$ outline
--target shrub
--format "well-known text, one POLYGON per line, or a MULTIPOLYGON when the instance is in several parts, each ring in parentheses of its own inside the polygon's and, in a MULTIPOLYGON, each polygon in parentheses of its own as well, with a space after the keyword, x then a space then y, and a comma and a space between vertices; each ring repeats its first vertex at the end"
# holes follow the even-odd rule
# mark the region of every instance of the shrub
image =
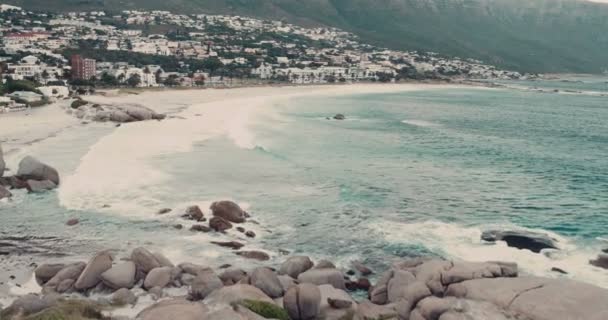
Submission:
POLYGON ((272 303, 262 301, 252 300, 243 300, 240 304, 253 312, 263 317, 268 319, 289 320, 289 317, 286 311, 282 308, 272 303))

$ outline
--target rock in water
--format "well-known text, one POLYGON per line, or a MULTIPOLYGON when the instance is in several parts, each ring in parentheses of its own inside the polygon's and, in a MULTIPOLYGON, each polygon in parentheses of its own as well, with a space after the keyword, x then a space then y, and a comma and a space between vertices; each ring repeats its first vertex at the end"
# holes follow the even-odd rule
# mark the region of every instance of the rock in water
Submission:
POLYGON ((608 254, 605 254, 603 253, 598 255, 597 259, 593 260, 590 261, 590 264, 594 266, 606 269, 608 269, 608 254))
POLYGON ((181 217, 183 217, 190 220, 199 221, 203 220, 204 216, 204 215, 202 211, 199 206, 195 205, 191 206, 189 206, 186 210, 184 215, 181 217))
POLYGON ((491 242, 500 241, 505 241, 508 246, 520 249, 527 249, 538 254, 543 249, 558 249, 554 239, 545 234, 523 231, 502 231, 492 230, 483 232, 481 238, 482 240, 491 242))
POLYGON ((231 201, 219 201, 213 203, 210 208, 214 216, 222 218, 230 222, 237 223, 241 223, 245 222, 246 216, 245 212, 241 209, 239 205, 231 201))
POLYGON ((12 193, 5 188, 4 186, 0 185, 0 200, 5 199, 3 198, 8 198, 12 197, 12 193))
POLYGON ((129 290, 130 289, 123 288, 118 290, 113 294, 111 298, 111 302, 115 305, 130 305, 134 304, 137 300, 137 298, 134 293, 129 290))
POLYGON ((214 291, 206 297, 205 301, 209 306, 214 305, 228 305, 245 300, 252 300, 273 303, 274 301, 258 288, 245 284, 235 284, 235 285, 223 287, 220 289, 214 291))
POLYGON ((0 147, 0 177, 2 177, 4 173, 6 166, 5 162, 3 158, 3 152, 1 144, 0 147))
POLYGON ((316 285, 304 283, 289 289, 285 295, 283 301, 283 305, 288 313, 290 318, 294 320, 306 320, 315 319, 320 312, 321 294, 320 290, 316 285))
POLYGON ((336 114, 333 118, 333 119, 338 120, 345 120, 345 115, 341 114, 336 114))
POLYGON ((60 181, 59 175, 56 169, 49 166, 30 156, 26 156, 19 164, 17 176, 23 179, 29 179, 41 181, 48 180, 52 181, 55 185, 59 185, 60 181))
POLYGON ((78 290, 83 290, 95 287, 101 280, 101 274, 108 270, 112 267, 112 263, 113 259, 111 255, 108 251, 103 251, 94 256, 88 263, 84 270, 77 280, 74 286, 78 290))
POLYGON ((26 181, 26 187, 29 193, 41 193, 46 191, 55 189, 57 186, 56 184, 49 180, 45 180, 41 181, 30 179, 26 181))
POLYGON ((265 261, 270 260, 270 256, 267 253, 259 251, 238 251, 240 252, 235 252, 235 254, 245 258, 257 260, 261 261, 265 261))
POLYGON ((212 218, 211 218, 209 222, 209 227, 214 230, 218 232, 222 232, 231 228, 232 228, 232 224, 228 221, 220 217, 216 216, 212 218))

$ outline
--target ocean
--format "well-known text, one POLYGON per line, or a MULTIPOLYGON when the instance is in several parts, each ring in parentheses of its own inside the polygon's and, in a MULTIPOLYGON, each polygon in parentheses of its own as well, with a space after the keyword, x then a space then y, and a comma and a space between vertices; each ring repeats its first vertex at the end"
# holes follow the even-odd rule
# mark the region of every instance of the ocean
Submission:
POLYGON ((359 260, 380 272, 398 257, 426 255, 477 261, 502 260, 519 262, 521 273, 554 277, 563 276, 608 287, 608 272, 588 264, 608 243, 608 86, 605 78, 573 78, 569 81, 502 82, 505 88, 444 87, 384 93, 352 93, 345 95, 303 95, 276 99, 243 97, 232 101, 228 115, 211 111, 203 102, 183 110, 167 121, 129 124, 116 128, 109 126, 89 126, 77 130, 78 135, 56 135, 35 148, 36 156, 57 167, 64 177, 59 191, 40 195, 16 193, 13 201, 0 204, 0 237, 16 237, 37 260, 80 258, 107 247, 124 252, 137 246, 155 247, 177 262, 190 261, 215 266, 225 263, 254 264, 208 242, 214 239, 236 239, 247 243, 245 249, 267 250, 276 261, 283 261, 279 249, 331 260, 347 269, 352 260, 359 260), (244 226, 258 234, 253 240, 233 230, 227 235, 195 233, 188 231, 190 223, 178 217, 187 205, 199 204, 208 218, 210 202, 230 198, 245 207, 255 221, 244 226), (493 229, 524 230, 547 233, 558 240, 559 250, 538 254, 497 244, 483 243, 480 232, 493 229), (80 224, 72 228, 65 227, 65 220, 74 217, 80 218, 80 224), (172 213, 161 216, 155 213, 162 208, 173 208, 172 213), (552 266, 564 269, 569 275, 551 273, 552 266), (342 121, 331 119, 337 112, 347 117, 342 121), (177 231, 172 225, 182 223, 186 228, 177 231))

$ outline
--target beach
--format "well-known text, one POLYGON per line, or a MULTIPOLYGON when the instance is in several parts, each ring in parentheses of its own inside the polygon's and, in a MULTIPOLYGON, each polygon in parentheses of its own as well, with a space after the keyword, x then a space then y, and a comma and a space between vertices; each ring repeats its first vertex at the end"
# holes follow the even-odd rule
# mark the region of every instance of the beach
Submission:
POLYGON ((14 173, 24 155, 32 155, 56 168, 62 178, 58 189, 40 195, 15 191, 12 200, 0 202, 0 211, 6 224, 0 228, 3 239, 17 235, 23 238, 7 241, 22 252, 1 261, 0 292, 4 306, 21 294, 41 290, 32 277, 33 270, 42 263, 86 261, 96 253, 109 248, 120 258, 141 245, 162 254, 175 263, 190 262, 215 268, 231 263, 249 269, 269 264, 245 258, 211 242, 239 242, 246 251, 264 252, 274 266, 285 260, 284 252, 311 256, 313 260, 329 260, 345 271, 357 260, 376 270, 387 270, 395 259, 424 256, 471 261, 505 261, 518 263, 520 274, 558 279, 572 279, 608 288, 606 270, 588 264, 606 246, 602 163, 606 153, 597 145, 606 134, 602 121, 601 95, 561 95, 506 88, 490 88, 442 84, 362 84, 358 85, 145 91, 136 93, 112 90, 82 97, 92 105, 111 106, 141 105, 167 116, 163 119, 116 124, 77 118, 66 100, 28 112, 0 116, 1 139, 8 168, 5 177, 14 173), (202 223, 182 218, 189 206, 198 205, 208 218, 212 202, 220 200, 234 200, 252 216, 241 226, 256 235, 252 238, 233 228, 225 232, 200 232, 202 223), (557 248, 535 252, 510 246, 501 240, 493 244, 480 239, 488 229, 527 232, 544 237, 557 248), (69 219, 80 219, 76 226, 65 226, 69 219), (333 119, 336 114, 344 114, 344 120, 333 119), (572 110, 579 112, 572 122, 572 110))

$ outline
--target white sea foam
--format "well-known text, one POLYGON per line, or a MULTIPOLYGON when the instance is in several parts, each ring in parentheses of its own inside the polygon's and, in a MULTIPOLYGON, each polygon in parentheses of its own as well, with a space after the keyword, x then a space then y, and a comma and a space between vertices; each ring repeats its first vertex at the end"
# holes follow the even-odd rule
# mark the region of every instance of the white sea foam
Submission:
POLYGON ((403 120, 402 123, 414 126, 421 127, 438 127, 441 125, 439 124, 423 120, 403 120))
MULTIPOLYGON (((433 252, 449 258, 471 261, 516 261, 522 271, 534 275, 552 277, 564 276, 551 271, 551 267, 558 267, 568 272, 567 277, 608 288, 608 275, 604 270, 591 266, 588 261, 596 256, 600 249, 586 246, 580 246, 569 239, 554 233, 543 230, 526 230, 545 233, 558 240, 559 251, 552 250, 541 254, 509 247, 505 243, 500 241, 495 244, 485 243, 479 239, 483 230, 479 227, 466 227, 456 224, 433 221, 410 224, 409 223, 385 222, 374 222, 370 226, 373 230, 383 235, 387 241, 394 243, 401 243, 411 245, 421 245, 433 252)), ((487 229, 513 229, 515 226, 487 226, 487 229)))

